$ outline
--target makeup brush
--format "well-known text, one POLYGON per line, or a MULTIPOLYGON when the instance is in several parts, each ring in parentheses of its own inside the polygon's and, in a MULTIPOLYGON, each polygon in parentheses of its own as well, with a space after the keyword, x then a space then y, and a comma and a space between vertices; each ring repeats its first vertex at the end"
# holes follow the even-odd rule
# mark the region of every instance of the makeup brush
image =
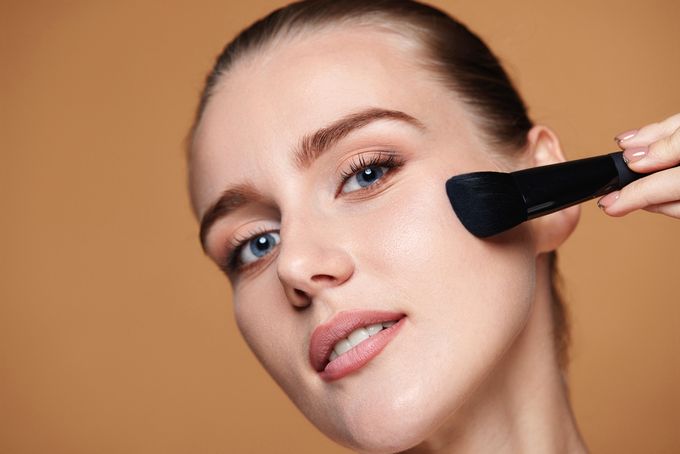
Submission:
POLYGON ((454 211, 468 231, 480 238, 488 237, 500 233, 528 220, 551 213, 606 194, 619 189, 636 180, 649 174, 636 173, 629 169, 623 158, 623 152, 615 152, 610 154, 532 168, 509 173, 485 171, 463 174, 452 177, 446 183, 446 191, 454 211))

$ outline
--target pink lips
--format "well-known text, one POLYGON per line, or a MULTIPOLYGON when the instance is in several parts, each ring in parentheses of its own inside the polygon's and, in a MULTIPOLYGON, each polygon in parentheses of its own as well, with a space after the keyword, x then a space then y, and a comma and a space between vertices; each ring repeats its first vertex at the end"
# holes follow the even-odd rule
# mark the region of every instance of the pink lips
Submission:
POLYGON ((327 381, 336 380, 359 369, 380 353, 398 332, 404 323, 405 315, 399 312, 377 311, 362 311, 342 312, 333 317, 329 322, 321 324, 314 330, 311 337, 309 354, 312 367, 320 374, 321 378, 327 381), (335 344, 358 328, 389 321, 398 321, 394 325, 379 332, 329 363, 329 357, 335 344))

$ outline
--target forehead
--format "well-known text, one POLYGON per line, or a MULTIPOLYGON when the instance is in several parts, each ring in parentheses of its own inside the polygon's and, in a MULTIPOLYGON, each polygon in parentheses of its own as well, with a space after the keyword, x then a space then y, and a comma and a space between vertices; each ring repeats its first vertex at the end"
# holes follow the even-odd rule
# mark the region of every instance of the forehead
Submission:
POLYGON ((193 197, 199 213, 217 196, 225 185, 237 183, 245 175, 250 175, 277 160, 283 163, 299 143, 301 137, 350 113, 369 107, 404 111, 424 122, 433 122, 442 117, 432 108, 449 94, 423 67, 415 43, 394 33, 372 30, 364 26, 325 29, 302 33, 298 36, 282 39, 239 61, 222 77, 207 106, 196 132, 193 150, 193 197))

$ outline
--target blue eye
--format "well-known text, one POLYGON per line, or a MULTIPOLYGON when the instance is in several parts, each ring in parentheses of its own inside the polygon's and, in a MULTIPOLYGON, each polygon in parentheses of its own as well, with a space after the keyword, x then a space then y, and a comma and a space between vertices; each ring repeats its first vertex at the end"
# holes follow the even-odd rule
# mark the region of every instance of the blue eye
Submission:
POLYGON ((388 167, 373 165, 364 168, 349 177, 343 186, 341 192, 346 193, 358 190, 370 186, 383 177, 388 167))
POLYGON ((276 232, 268 232, 253 237, 242 246, 238 256, 240 264, 245 265, 252 263, 260 259, 270 253, 276 245, 278 245, 280 241, 280 235, 276 232))

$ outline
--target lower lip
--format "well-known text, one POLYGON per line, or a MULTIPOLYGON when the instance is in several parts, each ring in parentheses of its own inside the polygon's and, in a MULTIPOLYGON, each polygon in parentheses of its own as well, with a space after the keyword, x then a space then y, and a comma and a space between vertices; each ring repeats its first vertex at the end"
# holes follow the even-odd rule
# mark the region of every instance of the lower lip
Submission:
POLYGON ((329 363, 323 371, 319 372, 320 377, 325 381, 333 381, 344 377, 360 369, 380 353, 384 348, 398 333, 405 322, 406 317, 404 317, 389 328, 384 329, 375 335, 369 338, 329 363))

